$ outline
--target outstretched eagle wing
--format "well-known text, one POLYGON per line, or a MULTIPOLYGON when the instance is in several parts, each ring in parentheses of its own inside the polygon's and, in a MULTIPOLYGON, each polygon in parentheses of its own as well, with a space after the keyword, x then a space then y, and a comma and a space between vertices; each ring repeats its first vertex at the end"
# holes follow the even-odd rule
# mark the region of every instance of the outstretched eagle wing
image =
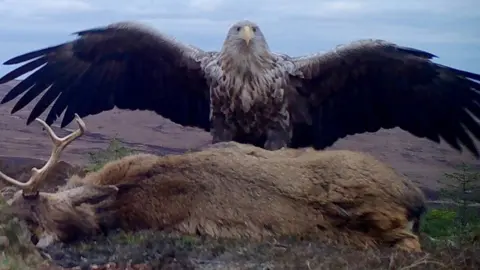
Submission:
POLYGON ((322 54, 292 58, 301 83, 298 91, 307 97, 311 120, 311 134, 296 133, 300 137, 291 139, 297 141, 307 137, 312 141, 302 143, 311 145, 318 150, 332 145, 335 141, 348 135, 367 132, 374 132, 382 128, 388 129, 398 127, 418 137, 426 138, 439 144, 441 138, 458 151, 462 151, 462 144, 478 158, 479 154, 471 135, 480 140, 480 128, 478 120, 480 113, 480 75, 434 63, 430 60, 435 56, 427 52, 390 43, 380 40, 360 40, 322 54))
POLYGON ((78 38, 73 41, 23 54, 4 62, 8 65, 29 61, 0 78, 0 84, 5 83, 39 67, 39 68, 13 88, 0 103, 5 103, 25 93, 14 106, 12 114, 21 109, 47 89, 30 114, 27 120, 27 125, 40 115, 53 103, 46 119, 46 123, 50 125, 65 111, 61 127, 68 125, 74 118, 75 112, 81 116, 92 115, 115 108, 137 110, 150 110, 181 125, 198 127, 209 131, 209 88, 203 75, 203 65, 216 53, 203 51, 195 47, 182 44, 142 25, 130 22, 120 22, 103 27, 77 32, 78 38))

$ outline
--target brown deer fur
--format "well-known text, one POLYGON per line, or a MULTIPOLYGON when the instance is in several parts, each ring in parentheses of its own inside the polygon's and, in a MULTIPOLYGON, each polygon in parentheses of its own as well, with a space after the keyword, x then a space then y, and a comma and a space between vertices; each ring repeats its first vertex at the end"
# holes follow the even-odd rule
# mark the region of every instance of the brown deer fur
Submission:
POLYGON ((366 247, 389 245, 412 251, 422 250, 414 230, 418 228, 419 217, 425 212, 425 202, 422 192, 410 181, 396 173, 393 169, 369 155, 345 150, 327 151, 284 149, 272 151, 233 142, 216 144, 200 151, 179 155, 159 156, 148 154, 131 155, 107 164, 99 171, 90 173, 84 177, 74 176, 56 193, 37 192, 39 182, 45 179, 46 172, 58 161, 60 152, 69 143, 82 134, 85 128, 83 122, 79 122, 81 128, 69 137, 59 138, 51 135, 55 145, 48 163, 34 174, 28 184, 23 184, 3 174, 2 178, 23 188, 8 202, 20 217, 25 219, 39 240, 36 246, 45 246, 57 241, 68 241, 80 236, 86 236, 116 227, 126 230, 155 229, 185 234, 197 234, 218 237, 247 238, 259 240, 266 237, 283 235, 313 237, 318 236, 332 241, 366 247))
POLYGON ((368 155, 349 151, 323 151, 286 149, 273 152, 247 145, 228 143, 226 149, 217 147, 183 155, 159 156, 144 154, 133 155, 108 163, 100 171, 87 174, 84 178, 74 177, 56 194, 40 193, 37 199, 24 199, 17 193, 14 205, 33 210, 29 219, 39 225, 36 231, 43 246, 57 240, 68 241, 71 237, 99 232, 101 226, 112 227, 118 226, 126 230, 150 228, 190 234, 210 235, 216 237, 246 237, 257 239, 269 236, 288 235, 320 235, 333 240, 372 247, 381 244, 391 244, 407 250, 420 250, 420 245, 416 236, 407 229, 411 221, 417 222, 425 208, 423 194, 413 183, 400 176, 389 167, 368 155))

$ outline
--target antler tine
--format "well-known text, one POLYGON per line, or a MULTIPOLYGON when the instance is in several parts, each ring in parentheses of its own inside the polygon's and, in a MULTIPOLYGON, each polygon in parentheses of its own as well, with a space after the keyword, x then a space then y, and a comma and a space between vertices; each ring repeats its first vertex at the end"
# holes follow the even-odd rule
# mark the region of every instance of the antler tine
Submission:
POLYGON ((60 157, 63 150, 72 142, 77 138, 83 135, 86 129, 86 126, 84 122, 79 116, 78 114, 75 114, 75 120, 77 123, 79 128, 70 134, 60 139, 54 132, 51 127, 39 118, 35 119, 38 122, 46 129, 47 133, 51 139, 53 144, 53 148, 49 159, 44 166, 40 169, 32 168, 32 175, 28 181, 24 183, 16 180, 0 172, 0 177, 12 184, 25 189, 27 188, 32 192, 36 191, 38 186, 42 181, 51 169, 58 161, 60 157))
POLYGON ((15 179, 11 177, 10 177, 2 172, 0 170, 0 177, 11 184, 19 187, 24 187, 25 185, 25 183, 18 181, 15 179))
POLYGON ((58 161, 64 149, 72 142, 77 138, 84 134, 86 128, 85 124, 78 114, 75 114, 75 120, 79 128, 70 134, 62 138, 60 138, 56 135, 51 127, 42 120, 38 118, 34 119, 38 122, 46 129, 47 133, 51 139, 53 146, 50 158, 42 168, 38 169, 34 167, 32 170, 32 175, 30 179, 26 184, 30 183, 31 184, 26 186, 32 191, 36 191, 38 186, 45 178, 48 173, 58 161))
POLYGON ((79 116, 78 114, 75 114, 75 121, 76 121, 79 128, 70 134, 62 138, 59 138, 54 132, 52 128, 41 119, 37 118, 35 120, 41 124, 46 130, 54 145, 54 148, 52 152, 53 153, 57 147, 60 152, 59 155, 63 149, 77 138, 84 134, 85 130, 86 130, 86 126, 84 122, 79 116))

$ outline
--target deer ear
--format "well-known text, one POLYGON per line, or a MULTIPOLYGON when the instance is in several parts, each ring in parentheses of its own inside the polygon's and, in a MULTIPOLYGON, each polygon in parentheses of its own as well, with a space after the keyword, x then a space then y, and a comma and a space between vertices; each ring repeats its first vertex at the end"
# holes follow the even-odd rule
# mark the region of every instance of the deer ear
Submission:
POLYGON ((109 198, 113 195, 116 195, 119 190, 116 186, 110 185, 105 186, 99 185, 84 185, 79 187, 71 189, 64 191, 65 195, 67 196, 72 203, 73 206, 77 206, 83 203, 92 204, 96 204, 101 202, 109 198))

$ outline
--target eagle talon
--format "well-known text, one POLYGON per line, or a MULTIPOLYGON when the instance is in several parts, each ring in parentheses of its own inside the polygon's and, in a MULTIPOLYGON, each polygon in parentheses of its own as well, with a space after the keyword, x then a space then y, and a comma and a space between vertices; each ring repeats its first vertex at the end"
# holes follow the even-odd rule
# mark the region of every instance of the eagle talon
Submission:
POLYGON ((267 150, 274 151, 282 149, 287 147, 287 144, 285 140, 279 139, 267 139, 267 141, 265 143, 263 148, 267 150))

